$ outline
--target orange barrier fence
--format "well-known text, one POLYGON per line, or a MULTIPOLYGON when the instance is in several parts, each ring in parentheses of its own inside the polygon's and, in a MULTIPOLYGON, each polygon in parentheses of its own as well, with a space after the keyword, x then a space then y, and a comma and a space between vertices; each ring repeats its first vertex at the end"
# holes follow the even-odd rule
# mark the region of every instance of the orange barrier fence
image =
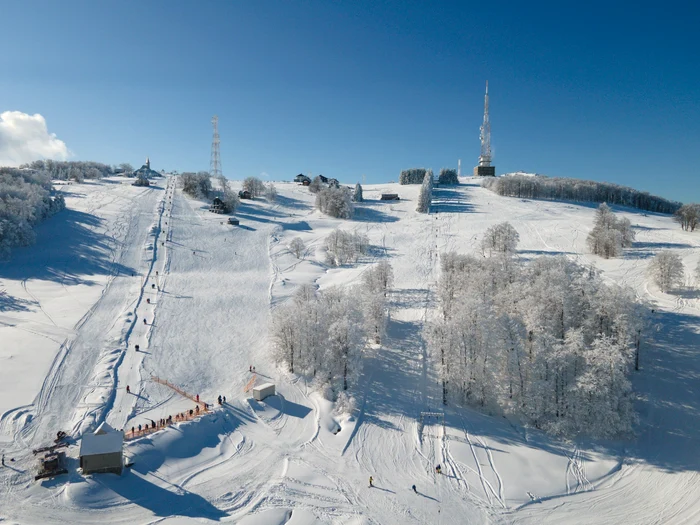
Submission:
POLYGON ((201 408, 205 409, 209 408, 206 402, 199 400, 198 396, 193 395, 185 391, 176 385, 164 379, 160 378, 156 376, 151 376, 151 380, 160 384, 167 386, 181 395, 189 399, 198 404, 201 408))
POLYGON ((253 376, 248 383, 244 389, 244 392, 248 392, 254 387, 257 377, 258 376, 254 375, 253 376))
POLYGON ((190 394, 178 386, 164 379, 155 376, 151 376, 151 380, 157 383, 167 386, 185 398, 189 399, 195 403, 195 409, 191 409, 175 414, 175 416, 170 415, 166 418, 155 421, 151 419, 146 419, 147 423, 142 426, 140 430, 135 426, 130 430, 125 433, 125 439, 130 440, 159 431, 175 423, 188 421, 208 412, 210 407, 207 403, 198 399, 198 396, 190 394))
MULTIPOLYGON (((205 408, 199 410, 193 409, 179 413, 174 416, 169 416, 167 418, 155 421, 155 425, 152 423, 148 423, 139 430, 138 427, 132 427, 132 430, 125 432, 125 440, 130 440, 150 434, 151 434, 168 427, 176 423, 188 421, 196 418, 203 414, 208 413, 209 409, 205 408)), ((153 421, 149 419, 148 421, 153 421)))

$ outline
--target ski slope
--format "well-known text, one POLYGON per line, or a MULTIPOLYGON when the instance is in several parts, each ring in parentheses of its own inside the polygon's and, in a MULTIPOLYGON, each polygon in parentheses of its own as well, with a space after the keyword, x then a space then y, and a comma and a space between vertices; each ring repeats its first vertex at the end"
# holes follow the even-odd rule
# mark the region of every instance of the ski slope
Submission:
POLYGON ((238 213, 240 228, 226 224, 226 217, 208 213, 206 203, 184 196, 172 176, 138 189, 119 178, 63 187, 68 208, 39 227, 37 246, 17 250, 10 261, 0 263, 0 285, 9 295, 0 305, 0 442, 8 466, 0 469, 0 518, 10 523, 198 523, 214 521, 249 524, 572 523, 699 523, 698 494, 700 410, 698 340, 699 297, 690 278, 684 291, 662 294, 645 276, 649 258, 660 249, 677 249, 690 271, 700 259, 696 234, 684 232, 667 216, 618 209, 636 228, 637 240, 622 258, 605 261, 588 253, 585 243, 596 206, 498 197, 468 178, 458 187, 436 187, 432 214, 415 213, 419 186, 368 185, 352 222, 328 218, 313 209, 313 195, 297 184, 278 183, 278 202, 244 201, 238 213), (444 408, 433 362, 421 338, 422 324, 434 314, 440 252, 475 253, 485 229, 506 219, 520 232, 519 258, 559 253, 599 268, 607 279, 633 287, 638 296, 655 304, 653 326, 642 347, 641 371, 633 376, 640 422, 635 440, 598 442, 558 440, 510 421, 451 406, 444 408), (372 261, 390 260, 395 276, 388 333, 381 347, 366 348, 362 375, 355 390, 356 410, 341 414, 303 379, 286 373, 272 363, 267 328, 271 310, 289 298, 302 283, 321 287, 355 284, 372 261), (31 448, 47 444, 59 429, 77 438, 103 420, 124 430, 194 408, 194 402, 150 378, 160 376, 210 404, 224 394, 228 403, 202 416, 126 443, 125 454, 133 465, 120 476, 77 474, 77 446, 69 447, 69 475, 34 483, 31 448), (330 268, 324 263, 323 240, 336 227, 366 232, 373 247, 367 257, 351 267, 330 268), (259 382, 275 382, 278 395, 257 403, 243 390, 252 377, 250 367, 255 366, 259 382), (308 246, 300 261, 286 247, 297 236, 308 246), (402 201, 379 201, 381 192, 399 193, 402 201), (444 412, 444 418, 421 418, 421 412, 444 412))

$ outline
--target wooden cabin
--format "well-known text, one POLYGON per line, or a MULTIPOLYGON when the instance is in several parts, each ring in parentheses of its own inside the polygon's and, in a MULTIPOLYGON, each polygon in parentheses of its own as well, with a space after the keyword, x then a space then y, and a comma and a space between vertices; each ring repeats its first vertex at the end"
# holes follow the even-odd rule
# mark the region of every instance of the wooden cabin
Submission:
POLYGON ((380 200, 400 200, 399 196, 398 194, 390 193, 383 193, 380 200))
POLYGON ((244 190, 240 190, 242 191, 239 191, 238 195, 240 199, 252 199, 252 195, 250 191, 244 190))
POLYGON ((236 226, 240 225, 239 219, 232 217, 231 216, 228 220, 228 224, 232 225, 236 225, 236 226))
POLYGON ((214 213, 221 214, 225 212, 225 207, 224 203, 219 197, 215 197, 212 202, 212 203, 209 208, 209 211, 214 213))

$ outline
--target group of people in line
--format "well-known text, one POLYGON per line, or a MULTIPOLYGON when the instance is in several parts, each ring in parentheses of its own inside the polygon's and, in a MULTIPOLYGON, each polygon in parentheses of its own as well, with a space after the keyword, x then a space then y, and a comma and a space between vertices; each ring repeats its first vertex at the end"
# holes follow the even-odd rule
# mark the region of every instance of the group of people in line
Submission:
MULTIPOLYGON (((170 415, 166 418, 162 418, 157 421, 153 420, 150 420, 151 422, 144 425, 140 424, 137 426, 131 426, 131 432, 132 436, 136 435, 137 431, 140 435, 143 432, 154 431, 158 429, 164 428, 173 424, 173 421, 177 422, 186 421, 200 414, 200 407, 198 403, 194 409, 176 414, 174 417, 170 415)), ((128 385, 127 387, 127 393, 128 391, 128 385)))

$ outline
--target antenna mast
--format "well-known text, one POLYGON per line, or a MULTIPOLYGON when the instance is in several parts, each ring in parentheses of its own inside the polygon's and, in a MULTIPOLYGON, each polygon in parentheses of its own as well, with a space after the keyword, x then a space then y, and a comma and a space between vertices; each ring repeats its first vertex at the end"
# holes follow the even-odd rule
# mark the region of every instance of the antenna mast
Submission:
POLYGON ((473 176, 495 176, 495 166, 492 166, 491 135, 491 131, 489 115, 489 106, 488 81, 486 81, 486 89, 484 101, 484 113, 483 122, 480 131, 480 136, 481 148, 478 165, 474 169, 473 176))
POLYGON ((213 137, 211 150, 210 169, 210 175, 216 177, 222 176, 221 162, 220 157, 220 138, 218 130, 218 116, 215 115, 212 119, 213 129, 213 137))
POLYGON ((479 159, 479 166, 491 166, 491 147, 490 142, 491 138, 490 134, 491 132, 489 116, 489 106, 488 85, 488 81, 486 81, 486 89, 484 103, 484 116, 482 125, 480 129, 481 151, 479 159))

